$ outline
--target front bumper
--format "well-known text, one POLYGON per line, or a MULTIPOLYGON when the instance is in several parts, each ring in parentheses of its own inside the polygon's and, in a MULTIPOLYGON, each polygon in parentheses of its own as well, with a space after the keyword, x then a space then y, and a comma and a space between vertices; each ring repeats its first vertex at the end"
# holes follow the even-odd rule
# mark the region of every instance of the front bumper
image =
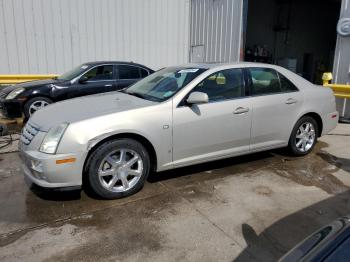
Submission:
POLYGON ((3 116, 7 117, 8 118, 18 118, 22 117, 22 115, 23 101, 15 99, 10 100, 2 99, 0 101, 0 108, 3 116))
POLYGON ((42 153, 38 151, 25 151, 20 147, 20 156, 22 160, 22 168, 25 175, 27 179, 33 183, 46 188, 56 188, 69 187, 82 186, 83 155, 74 153, 70 154, 57 154, 53 155, 42 153), (63 159, 75 159, 75 162, 63 163, 59 164, 55 161, 63 159))

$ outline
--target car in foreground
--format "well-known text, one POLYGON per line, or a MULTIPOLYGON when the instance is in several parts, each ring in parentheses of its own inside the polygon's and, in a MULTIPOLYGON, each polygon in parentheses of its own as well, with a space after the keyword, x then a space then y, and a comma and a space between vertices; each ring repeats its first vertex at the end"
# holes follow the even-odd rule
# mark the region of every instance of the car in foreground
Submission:
POLYGON ((281 262, 299 262, 303 261, 314 262, 319 262, 323 261, 336 262, 349 261, 350 255, 350 216, 337 219, 328 225, 318 230, 308 237, 295 247, 279 260, 281 262))
POLYGON ((22 117, 22 112, 27 119, 38 110, 52 103, 72 98, 99 93, 108 92, 124 88, 147 76, 154 71, 140 64, 125 62, 119 62, 103 61, 101 62, 91 62, 83 64, 53 79, 32 81, 9 86, 0 91, 0 103, 2 114, 9 118, 17 118, 22 117))
POLYGON ((335 108, 335 99, 331 89, 314 85, 301 77, 281 67, 256 63, 236 63, 227 65, 203 64, 193 64, 165 68, 158 71, 120 92, 113 92, 69 100, 51 105, 35 113, 25 126, 21 137, 20 148, 25 176, 36 184, 46 187, 88 186, 99 196, 109 199, 124 197, 133 194, 142 188, 150 171, 161 171, 276 148, 287 147, 295 155, 305 155, 312 150, 319 136, 326 134, 337 126, 338 114, 335 108))

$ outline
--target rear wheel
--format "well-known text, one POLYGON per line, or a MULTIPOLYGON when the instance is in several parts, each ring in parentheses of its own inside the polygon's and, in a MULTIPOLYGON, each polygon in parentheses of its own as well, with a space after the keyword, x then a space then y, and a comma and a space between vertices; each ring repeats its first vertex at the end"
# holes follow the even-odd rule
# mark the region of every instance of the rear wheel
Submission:
POLYGON ((142 188, 150 170, 150 161, 148 153, 142 144, 132 139, 115 139, 107 142, 98 147, 90 157, 87 168, 87 181, 91 189, 99 196, 106 199, 115 199, 131 195, 137 192, 142 188))
POLYGON ((24 106, 24 112, 26 119, 29 119, 31 115, 35 113, 38 110, 52 103, 52 100, 49 99, 45 97, 36 97, 27 101, 25 105, 24 106))
POLYGON ((295 155, 305 155, 311 152, 317 141, 318 127, 317 123, 311 116, 305 116, 298 120, 298 121, 293 129, 292 133, 290 138, 288 147, 290 152, 295 155))

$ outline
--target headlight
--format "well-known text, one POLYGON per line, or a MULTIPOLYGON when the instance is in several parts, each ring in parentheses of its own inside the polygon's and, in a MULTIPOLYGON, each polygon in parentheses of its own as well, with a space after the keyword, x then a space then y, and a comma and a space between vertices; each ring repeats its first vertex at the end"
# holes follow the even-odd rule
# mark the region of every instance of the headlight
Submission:
POLYGON ((42 142, 39 150, 44 153, 53 154, 55 154, 60 141, 65 131, 69 124, 67 123, 63 123, 58 126, 51 128, 46 135, 42 142))
POLYGON ((14 99, 16 97, 26 89, 23 88, 18 88, 14 90, 9 93, 6 97, 7 100, 14 99))

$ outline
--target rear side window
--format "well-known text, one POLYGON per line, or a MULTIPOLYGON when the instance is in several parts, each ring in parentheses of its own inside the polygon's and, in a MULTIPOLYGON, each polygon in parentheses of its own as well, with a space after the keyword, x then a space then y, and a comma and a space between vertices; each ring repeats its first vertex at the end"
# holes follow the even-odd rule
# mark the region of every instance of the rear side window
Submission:
POLYGON ((287 92, 298 91, 298 88, 288 79, 286 77, 279 73, 280 82, 281 84, 281 88, 282 92, 287 92))
POLYGON ((146 70, 141 68, 140 70, 141 74, 142 79, 143 78, 149 75, 149 72, 146 70))
POLYGON ((252 83, 251 87, 251 91, 252 95, 259 95, 274 94, 284 92, 291 92, 298 91, 297 87, 288 79, 284 76, 276 71, 272 69, 266 68, 250 68, 249 70, 251 77, 252 83))
POLYGON ((192 91, 192 92, 196 91, 203 92, 207 94, 210 102, 217 101, 222 101, 236 98, 241 97, 244 93, 244 81, 242 69, 226 69, 228 70, 223 70, 215 73, 211 75, 196 86, 192 91))
POLYGON ((261 95, 277 93, 281 92, 279 77, 276 71, 271 69, 263 68, 253 68, 249 69, 251 75, 252 85, 252 95, 261 95))
POLYGON ((126 65, 120 65, 118 66, 119 74, 119 79, 139 79, 140 77, 140 71, 138 67, 126 65))

